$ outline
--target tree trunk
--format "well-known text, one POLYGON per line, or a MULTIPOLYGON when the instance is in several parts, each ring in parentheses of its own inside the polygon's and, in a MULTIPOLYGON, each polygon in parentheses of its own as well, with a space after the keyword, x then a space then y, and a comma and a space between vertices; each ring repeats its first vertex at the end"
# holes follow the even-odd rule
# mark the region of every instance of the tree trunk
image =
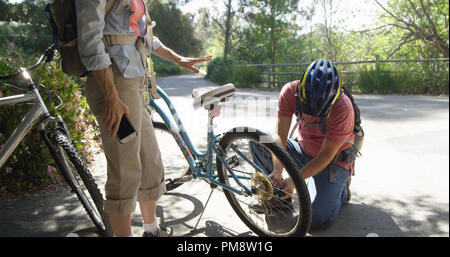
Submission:
MULTIPOLYGON (((276 58, 277 42, 275 30, 276 30, 275 10, 275 6, 271 3, 271 19, 270 24, 271 28, 270 37, 270 43, 271 45, 270 50, 271 48, 269 59, 270 57, 270 62, 271 64, 275 64, 276 62, 276 58)), ((272 66, 271 68, 271 72, 274 73, 275 71, 275 66, 272 66)), ((275 75, 272 75, 272 81, 276 81, 276 79, 275 75)), ((276 85, 276 83, 273 83, 273 85, 276 85)), ((271 85, 268 86, 271 87, 271 85)))
POLYGON ((225 30, 225 39, 224 54, 224 58, 227 59, 227 57, 231 49, 231 26, 232 11, 232 7, 231 4, 232 0, 228 0, 228 4, 225 4, 227 9, 227 14, 225 30))

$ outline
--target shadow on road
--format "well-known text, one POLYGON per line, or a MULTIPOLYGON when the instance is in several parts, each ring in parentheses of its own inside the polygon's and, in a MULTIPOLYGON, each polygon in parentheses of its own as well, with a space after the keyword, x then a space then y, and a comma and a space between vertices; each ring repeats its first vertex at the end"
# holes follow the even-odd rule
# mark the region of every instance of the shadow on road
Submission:
POLYGON ((381 237, 406 237, 429 236, 448 236, 449 209, 448 205, 432 202, 432 197, 423 195, 404 201, 394 200, 385 198, 373 200, 367 199, 367 203, 351 203, 347 206, 343 207, 338 217, 326 229, 316 230, 311 230, 310 233, 313 236, 365 237, 369 234, 375 234, 381 237))
POLYGON ((196 229, 196 230, 182 236, 191 237, 199 234, 203 234, 208 237, 247 237, 254 236, 254 234, 250 231, 242 233, 239 233, 230 228, 225 227, 214 221, 208 220, 203 224, 205 224, 205 228, 196 229))
POLYGON ((69 187, 64 188, 52 193, 37 195, 14 201, 0 203, 0 237, 63 237, 70 233, 76 233, 80 236, 98 236, 97 231, 90 219, 75 195, 71 193, 69 187))
POLYGON ((327 237, 364 237, 370 234, 376 234, 380 236, 406 236, 396 223, 390 214, 387 213, 376 207, 363 204, 353 204, 351 203, 341 209, 339 216, 327 228, 315 230, 311 228, 310 233, 312 236, 327 237))
MULTIPOLYGON (((336 220, 325 229, 310 231, 310 235, 316 237, 327 237, 331 236, 344 237, 363 237, 374 233, 382 237, 417 236, 448 236, 448 228, 449 214, 448 205, 431 202, 432 198, 428 196, 420 196, 402 201, 387 199, 368 200, 369 204, 359 203, 360 199, 356 196, 357 200, 342 208, 336 220), (391 209, 384 207, 389 205, 391 209)), ((82 237, 98 236, 97 232, 78 200, 67 188, 47 195, 39 195, 15 201, 0 203, 0 237, 20 237, 24 236, 41 237, 65 236, 70 233, 75 233, 82 237)), ((161 220, 163 224, 176 227, 178 236, 189 237, 196 236, 219 237, 229 237, 250 236, 255 235, 249 231, 237 232, 229 225, 225 226, 214 220, 203 218, 200 222, 197 230, 192 231, 193 226, 188 224, 195 224, 203 208, 203 203, 196 197, 181 193, 168 193, 172 198, 165 205, 170 207, 157 206, 157 215, 161 220), (175 206, 175 203, 182 200, 187 201, 194 207, 188 210, 175 206)), ((141 216, 133 215, 132 225, 138 227, 142 226, 141 216)), ((235 223, 243 222, 236 218, 235 223)), ((218 220, 221 219, 218 212, 218 220)))

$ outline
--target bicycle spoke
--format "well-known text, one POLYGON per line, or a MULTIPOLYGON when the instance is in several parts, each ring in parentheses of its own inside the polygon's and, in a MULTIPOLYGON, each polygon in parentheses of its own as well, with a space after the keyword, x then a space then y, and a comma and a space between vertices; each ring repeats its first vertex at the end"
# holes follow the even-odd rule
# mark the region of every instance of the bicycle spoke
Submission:
MULTIPOLYGON (((230 193, 234 201, 239 212, 260 229, 270 234, 281 235, 288 233, 296 228, 296 225, 301 216, 299 201, 299 194, 296 189, 287 199, 281 199, 285 196, 290 194, 284 189, 280 188, 272 183, 264 174, 260 180, 260 185, 255 185, 254 179, 240 179, 240 182, 245 184, 248 188, 252 188, 254 194, 250 196, 244 196, 230 193)), ((231 169, 236 177, 249 176, 251 177, 262 170, 270 174, 271 167, 264 167, 263 163, 258 163, 251 151, 251 141, 247 139, 234 140, 225 156, 226 160, 233 159, 233 165, 237 163, 236 167, 231 169), (239 153, 235 150, 238 149, 239 153)), ((228 170, 224 179, 227 184, 234 187, 240 187, 228 170)), ((289 175, 283 168, 282 173, 282 179, 287 179, 289 175)), ((261 158, 264 160, 268 158, 261 158)))

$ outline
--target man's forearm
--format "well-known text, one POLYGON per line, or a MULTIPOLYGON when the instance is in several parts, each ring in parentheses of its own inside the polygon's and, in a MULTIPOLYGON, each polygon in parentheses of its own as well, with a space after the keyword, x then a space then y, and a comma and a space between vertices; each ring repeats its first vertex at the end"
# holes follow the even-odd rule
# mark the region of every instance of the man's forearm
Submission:
POLYGON ((275 133, 272 136, 275 141, 275 142, 279 143, 282 147, 283 146, 284 149, 286 149, 287 142, 287 138, 285 138, 283 139, 279 134, 275 133))
POLYGON ((184 57, 182 57, 177 54, 172 50, 162 45, 162 46, 155 50, 154 53, 155 54, 160 57, 164 59, 174 63, 178 65, 180 64, 180 60, 184 57))
POLYGON ((92 71, 92 73, 104 97, 104 101, 107 103, 113 102, 115 101, 119 98, 118 93, 115 87, 114 83, 113 76, 109 67, 99 70, 92 71))
MULTIPOLYGON (((277 159, 276 160, 275 155, 272 154, 272 160, 274 167, 273 167, 275 172, 279 172, 282 171, 283 167, 282 163, 277 159)), ((288 138, 282 139, 279 134, 275 133, 273 136, 274 140, 282 146, 283 146, 284 149, 286 149, 287 139, 288 138)))
POLYGON ((302 174, 304 179, 308 178, 309 177, 317 175, 319 173, 327 167, 329 163, 333 160, 333 156, 330 157, 329 155, 321 153, 320 153, 315 157, 300 170, 302 174))

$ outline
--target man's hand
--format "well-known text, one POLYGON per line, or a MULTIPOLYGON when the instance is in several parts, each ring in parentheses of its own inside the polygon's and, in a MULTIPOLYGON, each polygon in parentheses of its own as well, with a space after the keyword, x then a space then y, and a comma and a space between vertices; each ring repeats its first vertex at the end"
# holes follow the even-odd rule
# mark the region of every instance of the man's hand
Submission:
POLYGON ((212 60, 212 56, 206 56, 208 57, 194 58, 185 58, 187 57, 181 58, 181 60, 179 62, 179 66, 190 70, 196 73, 199 73, 199 71, 196 67, 192 66, 198 63, 210 61, 212 60))
POLYGON ((99 70, 91 71, 98 85, 101 90, 104 97, 104 109, 102 119, 107 129, 113 130, 112 131, 111 137, 115 137, 119 127, 121 119, 124 114, 129 114, 128 107, 121 101, 115 86, 112 73, 109 67, 99 70))
POLYGON ((282 180, 282 175, 281 171, 274 170, 269 176, 270 179, 272 180, 273 184, 278 185, 279 185, 282 180))
POLYGON ((284 192, 284 196, 282 198, 283 200, 288 198, 292 196, 295 186, 293 182, 291 177, 284 179, 283 180, 281 171, 276 171, 274 170, 269 176, 269 177, 272 181, 273 185, 278 186, 284 192))
POLYGON ((107 101, 109 102, 105 102, 103 116, 103 121, 107 129, 113 130, 112 131, 111 137, 115 137, 116 133, 117 134, 122 117, 125 114, 129 115, 129 111, 127 106, 119 99, 121 98, 116 98, 118 99, 107 101))
POLYGON ((283 180, 282 179, 279 185, 283 190, 283 191, 285 194, 282 198, 283 200, 288 198, 292 196, 293 192, 295 187, 294 182, 293 182, 291 177, 288 178, 283 180))

